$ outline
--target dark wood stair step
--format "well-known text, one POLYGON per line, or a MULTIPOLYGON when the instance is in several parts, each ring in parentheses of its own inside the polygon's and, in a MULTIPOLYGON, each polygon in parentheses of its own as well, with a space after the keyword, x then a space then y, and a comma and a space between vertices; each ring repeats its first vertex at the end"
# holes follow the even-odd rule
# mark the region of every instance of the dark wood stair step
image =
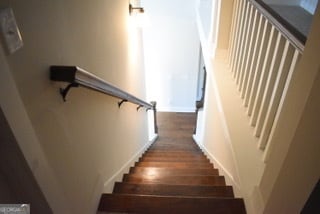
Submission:
POLYGON ((152 144, 149 148, 152 148, 156 146, 166 145, 183 146, 192 146, 199 147, 193 141, 190 137, 191 136, 180 136, 179 139, 173 139, 169 137, 165 137, 159 138, 159 139, 156 143, 152 144))
MULTIPOLYGON (((183 149, 184 148, 179 146, 169 149, 171 148, 168 148, 169 147, 171 146, 169 145, 168 144, 167 149, 168 151, 168 152, 175 153, 183 152, 196 153, 200 153, 202 152, 200 148, 196 145, 195 144, 192 148, 194 149, 191 151, 183 149)), ((154 146, 149 147, 148 152, 166 152, 166 151, 161 150, 157 150, 156 145, 152 145, 154 146)), ((161 145, 159 145, 158 148, 161 148, 161 145)), ((174 145, 176 144, 171 144, 174 145)))
POLYGON ((219 175, 219 173, 217 169, 209 169, 189 168, 181 169, 171 168, 167 168, 149 167, 131 167, 129 172, 132 173, 144 175, 160 174, 161 175, 219 175))
POLYGON ((233 190, 231 186, 202 186, 180 185, 154 184, 144 184, 124 183, 116 182, 112 193, 123 194, 153 195, 174 196, 196 196, 225 197, 234 197, 233 190))
POLYGON ((167 145, 163 145, 161 146, 157 146, 150 148, 149 147, 149 151, 156 151, 154 150, 159 151, 159 150, 166 151, 173 150, 178 151, 195 152, 199 151, 199 148, 198 148, 194 146, 177 146, 167 145))
POLYGON ((163 155, 168 154, 183 155, 184 153, 191 154, 202 154, 204 153, 200 150, 194 152, 177 150, 163 151, 151 150, 149 149, 145 152, 148 152, 158 154, 165 154, 163 155))
POLYGON ((225 180, 223 176, 195 176, 191 175, 191 176, 170 175, 166 175, 162 176, 163 175, 149 176, 144 176, 133 174, 125 174, 123 177, 123 182, 142 184, 146 184, 150 183, 157 184, 162 184, 183 185, 205 185, 222 186, 226 185, 225 180))
POLYGON ((117 212, 146 213, 151 213, 156 214, 160 213, 173 214, 177 213, 178 214, 189 214, 198 213, 204 214, 208 213, 223 214, 244 214, 246 213, 243 201, 242 199, 232 198, 198 197, 197 198, 191 197, 163 196, 135 195, 113 194, 103 194, 101 198, 99 206, 98 211, 117 212))
POLYGON ((139 161, 148 162, 189 162, 206 163, 210 163, 210 161, 206 158, 205 157, 199 158, 181 157, 143 157, 139 159, 139 161))
POLYGON ((141 157, 167 157, 172 158, 176 157, 185 158, 206 158, 206 156, 202 153, 196 153, 182 152, 178 153, 162 152, 147 152, 141 157))
POLYGON ((135 166, 155 167, 160 167, 177 168, 209 168, 214 168, 213 164, 209 163, 197 163, 179 162, 136 162, 135 166))

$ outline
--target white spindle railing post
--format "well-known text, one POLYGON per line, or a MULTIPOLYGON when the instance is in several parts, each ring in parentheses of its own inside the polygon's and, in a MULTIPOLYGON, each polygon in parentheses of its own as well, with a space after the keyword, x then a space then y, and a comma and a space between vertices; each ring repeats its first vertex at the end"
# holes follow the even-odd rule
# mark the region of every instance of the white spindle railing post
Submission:
POLYGON ((245 43, 248 32, 247 28, 248 26, 248 20, 247 22, 249 15, 249 2, 245 2, 244 9, 243 7, 242 20, 241 35, 240 40, 239 59, 237 65, 235 74, 236 79, 236 83, 239 84, 239 80, 241 73, 241 67, 244 59, 244 55, 245 43))
POLYGON ((235 56, 234 63, 232 68, 233 74, 234 72, 233 76, 236 77, 238 70, 238 65, 241 57, 240 56, 240 49, 242 41, 242 36, 244 21, 245 11, 246 1, 241 1, 240 7, 238 27, 237 30, 237 42, 235 50, 235 56))
POLYGON ((241 6, 242 8, 243 1, 239 0, 236 0, 236 10, 237 12, 235 16, 233 17, 237 20, 234 21, 235 24, 233 34, 232 33, 233 40, 232 57, 230 64, 231 70, 233 73, 237 57, 237 50, 239 42, 239 35, 241 15, 241 6))
POLYGON ((245 60, 246 60, 245 65, 245 71, 242 85, 240 89, 241 93, 241 98, 243 99, 245 96, 248 81, 248 77, 250 76, 250 67, 249 65, 250 63, 253 59, 254 45, 254 41, 256 41, 257 27, 255 26, 259 26, 256 24, 257 22, 258 17, 257 19, 258 14, 257 9, 256 11, 252 5, 251 6, 253 14, 252 26, 250 31, 251 31, 250 39, 249 43, 247 56, 245 60))
POLYGON ((266 54, 262 68, 262 73, 259 82, 256 95, 255 101, 253 107, 251 121, 251 125, 255 126, 256 124, 257 118, 260 111, 261 103, 266 87, 268 77, 272 72, 272 67, 270 70, 270 65, 272 65, 272 60, 275 60, 274 56, 277 52, 277 48, 280 40, 280 35, 278 35, 278 39, 275 35, 274 37, 275 31, 274 27, 272 27, 270 35, 266 54))
POLYGON ((275 47, 272 61, 270 70, 269 70, 265 85, 264 85, 260 87, 258 99, 256 99, 254 111, 251 122, 252 124, 256 124, 255 135, 256 137, 260 136, 262 125, 265 119, 268 104, 270 101, 272 91, 274 87, 276 77, 281 61, 285 45, 286 40, 283 38, 279 32, 277 39, 276 47, 275 47))
POLYGON ((249 2, 247 2, 245 10, 244 23, 243 27, 241 43, 240 48, 240 58, 238 62, 237 70, 236 75, 236 83, 239 84, 240 84, 240 77, 242 76, 243 72, 243 67, 244 61, 246 57, 246 46, 248 39, 248 34, 249 28, 248 30, 249 21, 249 17, 250 15, 249 10, 250 6, 249 2))
POLYGON ((256 65, 254 73, 252 89, 250 94, 248 108, 248 115, 251 116, 254 105, 256 99, 258 84, 260 79, 261 73, 261 69, 266 50, 268 39, 270 32, 270 24, 269 24, 267 19, 263 18, 264 24, 264 25, 261 42, 257 45, 259 45, 259 50, 257 58, 256 65))
POLYGON ((260 139, 259 146, 260 149, 264 149, 265 147, 270 134, 276 113, 277 109, 278 109, 279 103, 282 96, 287 77, 290 70, 294 68, 295 66, 296 61, 294 60, 293 59, 295 51, 293 47, 294 46, 291 46, 289 41, 287 39, 285 46, 282 57, 280 66, 277 75, 273 89, 272 94, 269 105, 268 106, 268 110, 266 114, 266 118, 261 131, 261 135, 260 139))
POLYGON ((261 43, 263 27, 263 17, 261 14, 257 14, 258 18, 259 16, 259 21, 257 26, 255 26, 256 30, 257 30, 255 39, 254 43, 255 42, 253 49, 252 59, 250 63, 249 73, 248 80, 248 84, 245 91, 244 104, 244 106, 248 106, 249 101, 252 88, 253 81, 256 68, 256 66, 258 58, 258 48, 260 43, 261 43))
POLYGON ((251 38, 252 27, 253 17, 253 8, 251 4, 249 2, 248 7, 248 13, 249 13, 247 21, 246 19, 247 25, 247 29, 246 34, 244 47, 242 60, 240 70, 238 90, 241 92, 241 91, 243 84, 243 80, 246 72, 246 62, 248 57, 249 51, 250 53, 249 45, 251 38))
POLYGON ((270 139, 269 137, 272 130, 282 97, 285 84, 289 84, 287 81, 288 72, 294 72, 298 60, 301 53, 300 45, 294 44, 295 39, 291 40, 287 35, 287 30, 284 34, 283 28, 273 24, 275 20, 268 15, 266 17, 265 13, 257 3, 250 0, 235 0, 233 11, 234 11, 232 25, 229 51, 229 66, 236 84, 244 103, 247 108, 247 113, 250 118, 250 123, 254 127, 254 135, 259 138, 259 148, 264 150, 270 139))

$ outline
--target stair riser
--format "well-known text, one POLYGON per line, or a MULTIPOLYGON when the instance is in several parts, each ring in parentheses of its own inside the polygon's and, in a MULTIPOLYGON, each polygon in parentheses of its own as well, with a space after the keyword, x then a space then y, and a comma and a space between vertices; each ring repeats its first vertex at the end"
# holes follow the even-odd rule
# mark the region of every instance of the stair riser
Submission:
POLYGON ((142 195, 177 196, 185 196, 206 197, 204 196, 213 197, 234 197, 232 187, 228 186, 202 186, 180 185, 170 185, 148 184, 142 184, 120 183, 116 183, 114 188, 113 193, 122 194, 133 194, 142 195))
POLYGON ((208 213, 223 214, 230 213, 245 214, 245 210, 242 199, 234 199, 212 198, 207 197, 201 198, 172 197, 139 196, 117 195, 113 195, 103 194, 101 200, 98 211, 119 212, 151 213, 171 214, 176 213, 180 214, 199 213, 204 214, 208 213))

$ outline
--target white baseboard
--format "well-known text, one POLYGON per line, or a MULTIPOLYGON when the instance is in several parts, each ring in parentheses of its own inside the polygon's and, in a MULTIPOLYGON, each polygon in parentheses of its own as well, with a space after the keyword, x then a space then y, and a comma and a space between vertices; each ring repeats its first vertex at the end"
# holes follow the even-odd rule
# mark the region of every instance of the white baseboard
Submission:
POLYGON ((153 139, 150 141, 140 150, 128 161, 112 176, 106 181, 104 183, 104 193, 110 193, 114 190, 113 189, 115 182, 120 181, 122 180, 123 174, 128 173, 131 166, 133 166, 135 163, 149 147, 151 145, 157 140, 158 136, 159 135, 155 135, 153 139))
POLYGON ((162 112, 184 112, 188 113, 191 112, 195 112, 195 108, 191 107, 171 107, 159 106, 158 108, 157 106, 157 111, 162 112))
POLYGON ((227 186, 228 185, 234 186, 233 187, 234 193, 236 197, 242 197, 241 189, 239 184, 235 181, 232 175, 223 165, 220 161, 215 158, 213 154, 212 154, 199 142, 198 141, 195 135, 193 135, 193 138, 194 140, 203 151, 210 160, 219 171, 220 175, 221 173, 225 178, 227 186))

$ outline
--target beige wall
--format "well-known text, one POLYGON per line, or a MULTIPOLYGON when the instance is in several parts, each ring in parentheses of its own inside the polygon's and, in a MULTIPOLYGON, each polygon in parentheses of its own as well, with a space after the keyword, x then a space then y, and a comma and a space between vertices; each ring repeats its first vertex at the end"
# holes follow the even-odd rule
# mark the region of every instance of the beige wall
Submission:
POLYGON ((140 31, 129 27, 128 4, 127 0, 107 1, 95 1, 75 0, 65 1, 33 0, 29 1, 9 0, 0 2, 1 7, 12 7, 20 29, 25 46, 12 55, 6 55, 2 48, 1 55, 1 69, 3 73, 2 88, 7 89, 9 94, 14 94, 13 98, 2 93, 1 105, 13 129, 18 139, 20 146, 24 144, 24 140, 21 136, 25 135, 27 140, 37 153, 31 151, 26 146, 24 153, 36 156, 27 158, 33 170, 37 170, 38 178, 49 202, 53 207, 55 213, 68 213, 67 209, 61 208, 63 202, 69 209, 69 213, 93 213, 95 209, 105 181, 109 179, 135 155, 148 142, 147 129, 147 120, 145 111, 136 111, 135 105, 125 104, 119 110, 117 104, 118 100, 83 88, 72 89, 67 98, 68 102, 64 103, 58 93, 58 89, 66 84, 49 82, 49 66, 55 64, 76 65, 89 71, 115 85, 141 98, 145 97, 144 71, 141 47, 140 31), (20 121, 33 127, 17 127, 20 121), (47 179, 43 172, 47 170, 52 173, 47 179), (51 180, 54 180, 52 186, 61 190, 50 189, 51 180), (62 196, 59 204, 59 198, 52 195, 62 196), (41 163, 47 161, 46 165, 41 163))
MULTIPOLYGON (((248 213, 299 213, 307 198, 320 176, 319 141, 318 127, 319 123, 318 111, 319 107, 319 59, 318 55, 319 51, 319 10, 315 15, 313 26, 304 51, 296 70, 292 75, 290 84, 286 86, 286 96, 281 101, 281 113, 276 124, 276 128, 272 130, 272 140, 264 152, 258 148, 258 139, 253 136, 253 129, 248 124, 249 119, 246 114, 246 110, 241 99, 231 73, 227 58, 227 36, 230 29, 226 17, 221 17, 218 49, 214 59, 210 59, 210 49, 206 46, 206 42, 202 40, 205 61, 208 73, 208 80, 209 84, 204 111, 201 112, 203 124, 203 147, 212 154, 212 159, 220 163, 220 172, 226 171, 225 175, 238 187, 245 200, 248 213)), ((223 7, 223 2, 220 16, 226 16, 223 10, 227 9, 230 13, 231 7, 223 7)))
POLYGON ((268 189, 271 191, 269 199, 267 202, 264 213, 268 214, 275 213, 296 213, 300 212, 316 184, 320 176, 320 159, 319 155, 320 147, 320 139, 319 132, 320 116, 318 112, 320 108, 320 98, 319 94, 320 88, 320 72, 318 72, 314 85, 302 117, 286 157, 281 167, 281 170, 273 187, 268 189))
POLYGON ((292 76, 291 84, 288 87, 288 93, 283 105, 283 111, 279 118, 278 127, 274 134, 275 141, 269 149, 270 153, 267 166, 260 184, 261 194, 266 206, 265 213, 273 213, 277 210, 287 213, 299 213, 320 176, 320 172, 319 143, 320 139, 319 134, 319 106, 320 64, 318 55, 320 45, 319 36, 320 12, 319 7, 315 14, 313 23, 303 55, 295 72, 292 76))
POLYGON ((217 50, 215 59, 210 61, 205 57, 208 75, 207 83, 208 83, 206 94, 205 105, 203 114, 205 118, 205 124, 203 130, 196 130, 204 133, 202 145, 209 155, 211 159, 219 169, 220 172, 226 177, 226 181, 231 185, 233 185, 236 195, 245 199, 248 213, 252 213, 251 195, 255 188, 259 183, 264 170, 265 165, 263 161, 263 152, 257 148, 258 139, 253 136, 253 129, 248 125, 248 118, 246 114, 246 110, 240 97, 229 67, 227 63, 227 50, 217 50))
POLYGON ((230 138, 225 122, 225 118, 222 114, 220 107, 217 103, 221 101, 219 99, 217 96, 217 92, 214 85, 215 85, 211 78, 207 81, 206 92, 206 100, 205 105, 203 109, 207 115, 205 121, 203 138, 201 142, 207 154, 212 160, 219 169, 222 174, 226 175, 227 183, 234 186, 235 191, 239 196, 240 183, 237 170, 237 166, 234 159, 233 146, 231 145, 230 138))
POLYGON ((224 27, 220 27, 218 33, 218 41, 217 48, 220 49, 227 49, 229 48, 229 44, 230 32, 232 21, 232 16, 233 10, 234 0, 221 0, 221 7, 220 5, 221 10, 220 11, 219 26, 223 26, 224 27))
POLYGON ((263 153, 257 148, 258 140, 253 134, 253 128, 248 125, 248 118, 246 111, 231 73, 227 58, 228 56, 229 36, 231 24, 231 16, 233 8, 232 2, 221 1, 221 6, 217 50, 215 50, 214 58, 212 58, 212 50, 209 46, 200 28, 200 36, 204 59, 207 71, 207 89, 204 109, 200 114, 202 118, 198 118, 198 127, 204 127, 201 129, 197 129, 197 133, 195 137, 198 142, 204 149, 221 174, 225 176, 227 183, 233 186, 236 196, 244 198, 248 213, 254 213, 252 206, 251 196, 260 181, 265 165, 263 161, 263 153))

